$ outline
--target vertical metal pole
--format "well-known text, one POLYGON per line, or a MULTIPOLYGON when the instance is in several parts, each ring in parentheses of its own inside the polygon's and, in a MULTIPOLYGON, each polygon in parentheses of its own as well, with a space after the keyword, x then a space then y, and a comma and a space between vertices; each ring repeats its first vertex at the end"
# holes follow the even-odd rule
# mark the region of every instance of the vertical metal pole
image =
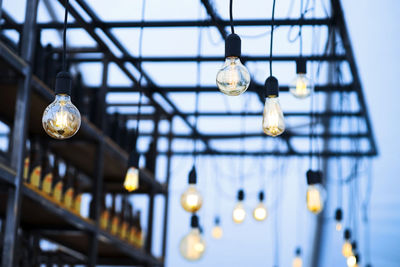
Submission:
POLYGON ((99 91, 97 94, 97 102, 98 108, 96 116, 96 123, 99 128, 104 132, 105 128, 106 108, 106 101, 107 85, 108 75, 109 59, 106 55, 105 57, 106 57, 103 61, 103 62, 102 84, 99 91))
MULTIPOLYGON (((154 189, 152 189, 149 196, 149 206, 148 210, 147 229, 147 233, 145 245, 145 249, 147 253, 151 254, 152 248, 153 231, 154 211, 154 198, 155 194, 154 189)), ((154 123, 153 136, 154 148, 155 162, 157 162, 157 150, 158 144, 159 128, 160 112, 158 109, 155 116, 154 123)), ((154 176, 156 176, 156 167, 154 171, 154 176)))
POLYGON ((0 0, 0 20, 1 22, 2 12, 2 4, 3 0, 0 0))
POLYGON ((167 165, 166 168, 167 168, 166 173, 166 190, 165 195, 164 210, 163 229, 162 250, 162 256, 163 266, 165 266, 166 254, 167 242, 167 238, 169 207, 169 194, 170 174, 172 162, 172 155, 171 150, 172 152, 173 132, 173 118, 170 118, 169 123, 170 125, 168 139, 167 165))
MULTIPOLYGON (((28 112, 30 108, 31 78, 31 66, 29 65, 25 71, 23 80, 19 82, 17 91, 15 112, 13 129, 11 159, 11 167, 16 170, 15 187, 9 189, 7 203, 5 223, 5 231, 2 258, 2 267, 11 267, 15 266, 15 257, 17 237, 17 231, 19 226, 21 202, 21 192, 23 176, 24 156, 28 117, 28 112)), ((35 40, 36 34, 36 18, 37 14, 38 0, 28 0, 26 6, 26 11, 25 20, 22 37, 22 58, 29 63, 31 63, 36 42, 35 40)))

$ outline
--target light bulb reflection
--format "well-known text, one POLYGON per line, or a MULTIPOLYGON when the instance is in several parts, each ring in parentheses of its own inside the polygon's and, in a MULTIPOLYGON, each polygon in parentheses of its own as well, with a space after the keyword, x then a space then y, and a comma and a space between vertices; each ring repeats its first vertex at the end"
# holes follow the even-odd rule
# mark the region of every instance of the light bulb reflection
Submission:
POLYGON ((203 255, 205 251, 206 247, 205 243, 202 237, 198 228, 194 228, 181 240, 180 245, 180 252, 182 256, 186 259, 190 261, 195 261, 200 259, 203 255))
POLYGON ((307 191, 307 197, 306 199, 307 203, 307 207, 309 211, 315 214, 319 214, 323 209, 324 202, 323 197, 322 187, 319 185, 309 185, 307 191))
POLYGON ((220 91, 227 95, 232 96, 236 96, 241 94, 246 91, 250 83, 250 75, 247 69, 241 62, 239 58, 235 57, 227 57, 224 64, 217 74, 216 82, 218 87, 220 91))
POLYGON ((124 183, 124 187, 127 191, 131 192, 138 189, 139 187, 139 171, 138 169, 134 167, 130 167, 127 172, 126 175, 124 183))
POLYGON ((187 211, 193 213, 199 210, 202 206, 203 201, 202 197, 200 193, 194 185, 189 185, 189 186, 185 192, 181 195, 181 206, 187 211))
POLYGON ((267 208, 265 206, 262 202, 260 203, 259 203, 253 211, 253 216, 255 220, 259 221, 263 221, 267 218, 268 214, 267 208))
POLYGON ((267 97, 265 103, 263 115, 263 119, 262 124, 264 133, 270 136, 277 136, 283 133, 285 129, 285 124, 282 110, 279 102, 279 98, 277 97, 267 97))
POLYGON ((296 75, 296 77, 291 83, 289 87, 290 92, 296 97, 302 99, 307 97, 311 94, 313 90, 313 86, 311 81, 306 77, 306 74, 300 73, 296 75))
POLYGON ((240 224, 245 220, 246 216, 246 212, 244 208, 243 204, 241 201, 237 203, 233 211, 232 216, 234 222, 238 224, 240 224))

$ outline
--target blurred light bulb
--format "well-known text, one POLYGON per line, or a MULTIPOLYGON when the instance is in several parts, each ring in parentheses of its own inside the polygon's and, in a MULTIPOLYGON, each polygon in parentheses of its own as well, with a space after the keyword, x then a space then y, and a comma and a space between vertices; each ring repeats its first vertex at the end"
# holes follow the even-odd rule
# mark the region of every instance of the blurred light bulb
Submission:
POLYGON ((293 261, 293 262, 292 266, 295 267, 302 267, 302 260, 300 256, 296 256, 293 261))
POLYGON ((203 200, 201 194, 193 184, 189 184, 189 186, 185 192, 181 195, 181 205, 183 208, 185 210, 192 213, 197 212, 202 206, 203 200))
POLYGON ((313 184, 308 186, 307 193, 307 200, 306 198, 307 203, 307 207, 309 211, 315 214, 319 214, 323 209, 324 203, 323 189, 321 185, 319 184, 313 184))
POLYGON ((200 259, 203 255, 205 251, 206 245, 202 237, 198 228, 192 228, 190 232, 181 240, 180 245, 180 252, 182 256, 186 259, 190 261, 195 261, 200 259))
POLYGON ((296 77, 290 84, 289 89, 292 94, 296 97, 302 99, 307 97, 311 94, 313 90, 313 86, 311 81, 307 78, 305 73, 298 73, 296 77))
POLYGON ((282 110, 279 102, 279 98, 277 97, 271 97, 271 96, 266 98, 265 103, 263 115, 263 122, 262 120, 263 129, 264 133, 270 136, 277 136, 283 133, 285 129, 285 124, 282 110))
POLYGON ((139 187, 139 171, 138 169, 134 167, 130 167, 127 172, 126 175, 124 183, 124 187, 127 191, 131 192, 138 189, 139 187))
POLYGON ((240 224, 244 221, 246 216, 246 212, 243 205, 242 201, 239 201, 236 205, 233 211, 232 216, 234 222, 238 224, 240 224))
POLYGON ((78 109, 72 104, 71 100, 69 95, 65 94, 57 94, 54 101, 46 108, 43 114, 42 121, 43 127, 47 134, 53 138, 58 139, 66 139, 71 137, 75 135, 79 129, 81 124, 81 116, 78 109))
POLYGON ((346 260, 347 264, 348 267, 355 267, 357 264, 357 260, 355 256, 353 255, 350 256, 346 258, 348 259, 346 260))
POLYGON ((215 225, 212 230, 212 237, 215 239, 221 239, 223 235, 223 230, 221 226, 217 225, 215 225))
POLYGON ((349 256, 353 256, 353 249, 351 243, 350 244, 349 240, 346 240, 342 247, 342 255, 346 258, 351 257, 349 256))
POLYGON ((337 222, 336 225, 336 231, 341 231, 342 227, 342 226, 341 222, 337 222))
POLYGON ((266 206, 261 202, 260 202, 253 211, 253 216, 255 220, 259 221, 263 221, 267 218, 268 214, 268 212, 266 206))
POLYGON ((250 75, 247 69, 241 62, 239 58, 231 56, 226 58, 225 63, 217 73, 216 82, 218 87, 220 91, 227 95, 232 96, 236 96, 241 94, 246 91, 249 86, 250 82, 250 75))

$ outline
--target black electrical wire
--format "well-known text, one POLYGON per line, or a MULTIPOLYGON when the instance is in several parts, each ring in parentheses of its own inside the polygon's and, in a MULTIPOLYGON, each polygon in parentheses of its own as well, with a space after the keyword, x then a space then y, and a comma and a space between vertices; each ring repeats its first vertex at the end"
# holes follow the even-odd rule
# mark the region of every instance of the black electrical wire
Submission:
POLYGON ((302 25, 304 17, 303 6, 303 0, 300 0, 300 18, 299 35, 300 52, 300 59, 302 56, 303 50, 303 46, 302 29, 302 25))
POLYGON ((269 59, 270 67, 270 76, 272 76, 272 59, 273 43, 273 39, 274 25, 275 7, 276 0, 273 0, 272 14, 271 21, 271 27, 270 44, 270 61, 269 59))
POLYGON ((67 38, 66 34, 67 30, 67 24, 69 8, 69 0, 65 0, 65 14, 64 18, 63 35, 63 46, 62 63, 62 70, 65 71, 67 70, 66 65, 66 46, 67 38))
POLYGON ((233 17, 233 0, 230 0, 230 21, 231 33, 233 34, 236 32, 234 32, 233 17))

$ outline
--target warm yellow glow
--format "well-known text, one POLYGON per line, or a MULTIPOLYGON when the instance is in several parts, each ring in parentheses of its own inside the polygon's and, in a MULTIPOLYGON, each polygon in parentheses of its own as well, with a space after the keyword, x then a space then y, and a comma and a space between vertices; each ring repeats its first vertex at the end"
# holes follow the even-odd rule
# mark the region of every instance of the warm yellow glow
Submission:
POLYGON ((336 231, 341 231, 342 227, 342 224, 339 222, 337 222, 336 225, 336 231))
POLYGON ((130 167, 127 172, 126 175, 124 183, 124 187, 127 191, 131 192, 138 189, 139 187, 139 171, 138 169, 134 167, 130 167))
POLYGON ((185 210, 192 213, 198 211, 202 206, 203 200, 201 195, 194 185, 190 185, 186 191, 181 195, 181 205, 184 209, 185 210))
POLYGON ((238 202, 235 207, 232 214, 233 221, 238 224, 242 223, 245 219, 246 215, 246 212, 243 206, 243 204, 242 202, 238 202))
POLYGON ((180 245, 180 252, 182 256, 186 259, 190 261, 195 261, 200 259, 203 255, 205 251, 206 245, 204 241, 201 236, 198 228, 195 228, 190 231, 188 235, 187 235, 181 240, 180 245))
POLYGON ((223 231, 222 227, 221 227, 218 225, 216 225, 212 230, 212 237, 215 239, 221 239, 223 235, 223 231))
POLYGON ((308 97, 311 93, 313 89, 312 83, 309 80, 306 76, 305 74, 301 74, 300 72, 292 82, 290 86, 290 91, 295 97, 300 98, 304 98, 308 97))
POLYGON ((266 219, 268 215, 268 213, 267 209, 263 203, 259 203, 253 211, 253 215, 254 219, 258 221, 262 221, 266 219))
POLYGON ((227 57, 222 67, 217 74, 216 81, 218 87, 220 91, 227 95, 236 96, 241 94, 246 91, 250 83, 250 75, 248 71, 245 66, 241 63, 239 58, 235 57, 227 57))
POLYGON ((277 136, 283 133, 285 129, 285 124, 282 110, 279 101, 280 100, 276 97, 267 97, 265 103, 263 115, 263 122, 262 120, 263 129, 264 133, 270 136, 277 136))
POLYGON ((345 241, 344 245, 343 243, 342 252, 343 256, 347 258, 351 256, 353 256, 352 246, 350 242, 349 241, 345 241))
POLYGON ((318 187, 314 185, 310 185, 307 190, 307 197, 306 202, 307 200, 307 206, 308 210, 315 214, 317 214, 321 212, 323 208, 323 198, 320 191, 318 187))
POLYGON ((355 267, 357 264, 357 260, 355 256, 352 255, 348 257, 346 263, 347 261, 347 266, 350 267, 355 267))
POLYGON ((302 261, 301 257, 297 256, 296 256, 293 261, 293 262, 292 266, 295 267, 302 267, 302 261))

